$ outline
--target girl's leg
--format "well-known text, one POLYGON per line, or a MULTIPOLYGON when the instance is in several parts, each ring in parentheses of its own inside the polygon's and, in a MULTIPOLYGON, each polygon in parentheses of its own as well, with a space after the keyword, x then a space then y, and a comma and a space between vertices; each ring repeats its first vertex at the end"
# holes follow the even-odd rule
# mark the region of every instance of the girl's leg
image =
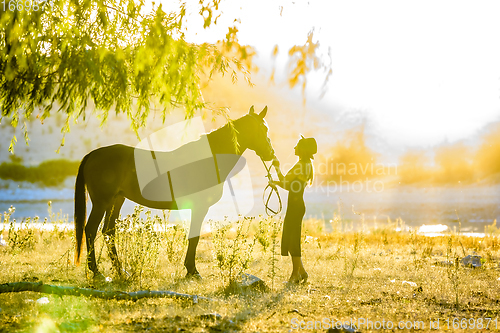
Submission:
POLYGON ((304 267, 300 256, 292 256, 292 263, 293 267, 292 269, 292 273, 290 277, 289 282, 294 283, 298 283, 303 281, 307 281, 308 275, 304 267))
POLYGON ((282 255, 286 255, 290 254, 292 258, 292 273, 289 280, 289 283, 298 283, 307 279, 307 274, 303 266, 301 259, 301 236, 302 220, 305 213, 305 207, 302 196, 294 198, 293 194, 289 193, 287 210, 283 227, 282 246, 282 255))

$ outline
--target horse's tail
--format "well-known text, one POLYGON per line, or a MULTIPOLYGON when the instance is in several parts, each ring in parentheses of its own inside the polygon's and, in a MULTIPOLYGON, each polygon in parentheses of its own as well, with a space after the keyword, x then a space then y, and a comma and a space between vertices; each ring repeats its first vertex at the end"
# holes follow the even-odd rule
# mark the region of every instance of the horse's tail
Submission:
POLYGON ((83 170, 86 162, 90 154, 87 154, 82 160, 79 167, 78 173, 76 178, 75 189, 75 202, 74 219, 75 225, 76 247, 75 257, 74 261, 77 266, 80 264, 80 257, 86 217, 86 187, 84 175, 83 170))

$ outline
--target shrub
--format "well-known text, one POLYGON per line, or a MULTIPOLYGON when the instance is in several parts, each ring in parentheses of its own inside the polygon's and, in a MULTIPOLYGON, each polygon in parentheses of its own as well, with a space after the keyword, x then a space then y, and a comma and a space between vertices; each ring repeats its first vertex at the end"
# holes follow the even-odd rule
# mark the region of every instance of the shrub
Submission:
POLYGON ((123 267, 130 275, 129 280, 138 281, 141 286, 144 276, 155 273, 158 261, 159 247, 159 238, 157 233, 154 228, 155 226, 155 219, 151 217, 151 210, 145 211, 146 219, 141 218, 141 213, 145 208, 141 206, 136 206, 132 215, 128 215, 123 219, 117 219, 116 224, 116 244, 118 248, 118 257, 123 259, 123 267))
POLYGON ((71 161, 64 159, 54 160, 45 161, 36 166, 26 166, 22 164, 17 160, 10 162, 3 162, 0 166, 0 178, 4 179, 8 179, 16 181, 27 181, 33 183, 40 183, 45 186, 56 186, 62 184, 67 177, 76 176, 80 161, 71 161))
POLYGON ((221 277, 228 290, 233 286, 240 276, 249 266, 252 260, 252 254, 254 246, 256 242, 256 237, 251 238, 247 236, 249 232, 251 222, 251 218, 242 218, 233 224, 226 225, 226 221, 222 222, 212 222, 212 229, 216 230, 213 235, 214 253, 214 257, 221 277))

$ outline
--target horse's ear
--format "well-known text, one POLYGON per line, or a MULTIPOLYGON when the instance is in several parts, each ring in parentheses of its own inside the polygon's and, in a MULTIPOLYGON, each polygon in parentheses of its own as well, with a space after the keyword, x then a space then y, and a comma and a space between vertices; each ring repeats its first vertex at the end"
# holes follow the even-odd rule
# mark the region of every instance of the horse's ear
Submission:
POLYGON ((255 113, 254 108, 254 106, 252 105, 249 111, 249 114, 251 114, 255 113))
POLYGON ((268 108, 267 107, 266 105, 265 107, 259 114, 260 117, 263 118, 266 116, 268 108))

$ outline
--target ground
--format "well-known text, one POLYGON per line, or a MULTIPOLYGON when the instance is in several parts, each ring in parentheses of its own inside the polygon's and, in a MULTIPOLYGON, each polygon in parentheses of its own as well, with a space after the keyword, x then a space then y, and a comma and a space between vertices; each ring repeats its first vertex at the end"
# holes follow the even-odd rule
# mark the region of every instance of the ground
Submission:
MULTIPOLYGON (((0 332, 110 332, 133 331, 170 332, 186 331, 191 332, 276 332, 305 331, 325 331, 333 321, 352 321, 362 332, 376 330, 377 325, 403 324, 407 326, 424 325, 420 331, 432 331, 429 323, 439 321, 440 329, 484 327, 495 331, 500 309, 500 297, 498 261, 500 241, 495 231, 484 238, 471 238, 452 234, 440 237, 426 237, 413 233, 396 232, 390 223, 373 230, 325 233, 317 220, 306 220, 303 232, 303 262, 309 274, 308 283, 297 286, 284 285, 291 270, 290 259, 279 255, 279 221, 259 218, 244 221, 252 225, 246 229, 237 224, 205 236, 201 239, 197 257, 197 265, 203 280, 184 279, 185 270, 182 264, 185 247, 184 239, 174 227, 155 232, 147 229, 147 223, 136 222, 133 232, 128 233, 122 229, 117 241, 124 266, 134 275, 126 281, 96 282, 87 277, 85 265, 73 265, 74 242, 73 231, 39 231, 29 227, 15 231, 4 222, 3 238, 9 243, 0 248, 0 283, 23 281, 42 281, 47 284, 97 288, 103 290, 167 290, 209 297, 212 301, 193 302, 179 299, 143 299, 136 301, 120 301, 71 296, 58 296, 27 292, 0 294, 0 332), (268 291, 231 289, 231 277, 242 270, 263 279, 269 287, 268 291), (471 268, 453 264, 455 259, 474 252, 482 257, 482 268, 471 268), (362 320, 373 321, 373 329, 362 324, 362 320), (47 297, 49 303, 41 304, 41 297, 47 297)), ((114 277, 102 238, 97 239, 99 266, 105 276, 114 277)))

